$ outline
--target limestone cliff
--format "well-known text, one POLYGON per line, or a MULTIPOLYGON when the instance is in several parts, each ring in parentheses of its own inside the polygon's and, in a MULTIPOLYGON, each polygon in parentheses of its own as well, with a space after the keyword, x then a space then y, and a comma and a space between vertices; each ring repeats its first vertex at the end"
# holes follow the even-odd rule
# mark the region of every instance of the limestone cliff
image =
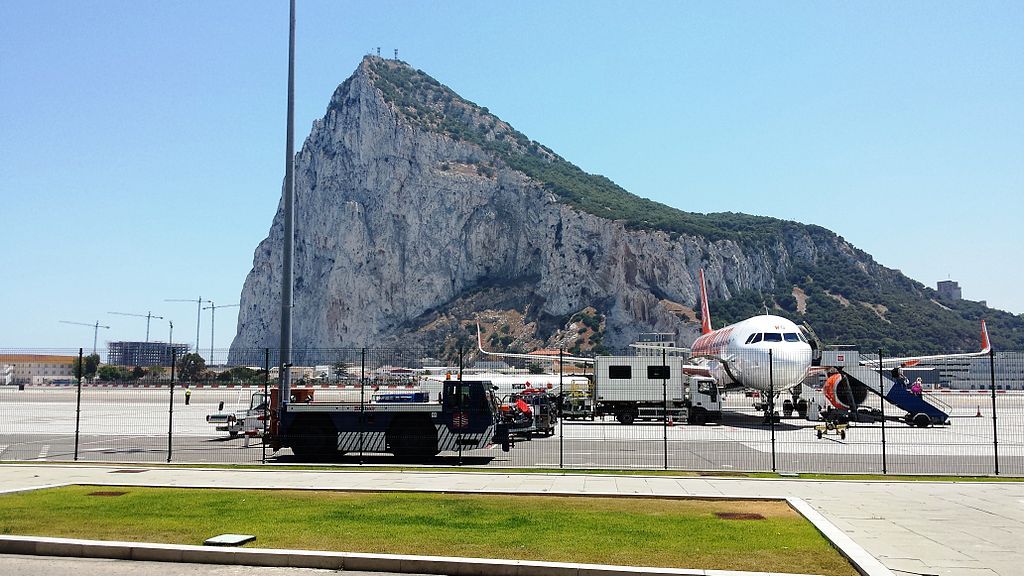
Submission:
MULTIPOLYGON (((685 345, 696 333, 697 271, 704 267, 712 300, 725 303, 737 294, 759 294, 767 305, 786 307, 786 299, 771 294, 792 294, 828 262, 872 282, 899 273, 883 268, 836 235, 819 227, 736 214, 702 215, 686 213, 630 195, 606 179, 588 175, 480 107, 466 101, 435 80, 401 62, 367 57, 334 94, 324 117, 316 122, 295 160, 296 219, 293 336, 295 348, 323 348, 407 341, 437 347, 480 315, 492 336, 510 312, 519 317, 518 334, 501 336, 519 348, 547 345, 620 350, 641 332, 674 332, 685 345), (588 307, 599 320, 585 336, 574 338, 569 323, 588 307)), ((241 309, 232 350, 278 345, 282 213, 280 207, 267 237, 259 246, 241 295, 241 309)), ((908 290, 920 292, 925 288, 908 281, 908 290)), ((876 307, 864 312, 877 319, 876 307)))

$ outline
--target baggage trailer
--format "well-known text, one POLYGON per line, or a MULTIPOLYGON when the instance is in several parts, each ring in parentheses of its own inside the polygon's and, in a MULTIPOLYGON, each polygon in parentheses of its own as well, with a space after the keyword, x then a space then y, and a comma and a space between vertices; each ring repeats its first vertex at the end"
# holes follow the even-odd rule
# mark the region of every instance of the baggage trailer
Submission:
POLYGON ((362 396, 369 401, 317 401, 314 389, 293 387, 290 402, 280 405, 277 390, 272 390, 270 442, 275 451, 288 446, 298 459, 315 460, 339 456, 351 452, 375 452, 390 453, 403 460, 424 461, 443 451, 483 449, 499 443, 506 452, 510 447, 508 426, 500 421, 491 383, 486 381, 445 380, 439 400, 433 403, 427 393, 373 393, 369 386, 362 396))

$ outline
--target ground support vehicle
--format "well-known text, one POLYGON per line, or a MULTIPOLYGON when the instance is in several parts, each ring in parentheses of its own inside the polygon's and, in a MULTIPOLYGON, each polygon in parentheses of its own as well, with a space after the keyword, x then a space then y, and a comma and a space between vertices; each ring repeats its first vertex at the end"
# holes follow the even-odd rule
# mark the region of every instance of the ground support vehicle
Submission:
POLYGON ((536 435, 549 437, 553 435, 558 421, 557 402, 558 397, 542 389, 530 389, 510 395, 508 400, 503 407, 508 409, 503 411, 510 423, 510 433, 528 439, 536 435))
POLYGON ((234 438, 242 434, 252 436, 261 435, 268 415, 268 407, 265 394, 261 392, 257 392, 251 395, 249 409, 229 413, 222 410, 225 403, 221 402, 217 413, 206 415, 206 421, 215 425, 215 430, 229 433, 230 437, 234 438))
POLYGON ((288 446, 299 459, 313 460, 332 457, 351 452, 387 452, 406 460, 426 460, 443 451, 482 449, 499 443, 506 452, 510 448, 508 426, 500 420, 491 382, 445 380, 439 401, 431 402, 428 394, 408 393, 366 393, 357 401, 317 401, 313 389, 293 388, 289 403, 279 405, 273 393, 271 405, 271 445, 275 450, 288 446))
POLYGON ((595 416, 593 401, 593 386, 588 382, 586 386, 576 385, 570 385, 569 389, 565 391, 561 400, 562 402, 560 412, 562 418, 568 420, 593 420, 595 416))
POLYGON ((831 421, 825 421, 827 422, 815 426, 816 436, 819 440, 825 435, 832 433, 834 434, 838 434, 841 439, 846 439, 846 431, 850 424, 842 423, 838 423, 831 421))
POLYGON ((637 420, 668 420, 681 423, 702 424, 721 419, 721 396, 714 379, 701 376, 686 376, 682 370, 682 359, 673 356, 663 360, 660 356, 604 356, 595 358, 594 413, 599 416, 612 415, 622 424, 631 424, 637 420))

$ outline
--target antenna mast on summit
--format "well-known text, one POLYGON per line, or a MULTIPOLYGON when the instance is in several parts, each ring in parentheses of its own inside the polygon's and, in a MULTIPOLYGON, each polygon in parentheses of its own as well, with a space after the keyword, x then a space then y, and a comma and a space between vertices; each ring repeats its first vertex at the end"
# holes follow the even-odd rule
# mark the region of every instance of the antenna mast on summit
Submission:
POLYGON ((394 49, 394 60, 397 61, 398 59, 398 48, 394 49))

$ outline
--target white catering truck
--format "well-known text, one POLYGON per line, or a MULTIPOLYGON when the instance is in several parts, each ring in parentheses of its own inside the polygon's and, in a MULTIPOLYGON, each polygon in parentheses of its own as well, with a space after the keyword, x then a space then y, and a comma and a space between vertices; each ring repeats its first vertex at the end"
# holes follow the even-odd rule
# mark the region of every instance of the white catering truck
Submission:
POLYGON ((713 378, 699 376, 686 376, 682 370, 683 360, 677 357, 643 356, 597 356, 595 360, 595 378, 593 390, 593 409, 596 416, 612 415, 622 424, 630 424, 637 420, 661 420, 667 418, 681 423, 700 424, 721 420, 721 394, 713 378))

